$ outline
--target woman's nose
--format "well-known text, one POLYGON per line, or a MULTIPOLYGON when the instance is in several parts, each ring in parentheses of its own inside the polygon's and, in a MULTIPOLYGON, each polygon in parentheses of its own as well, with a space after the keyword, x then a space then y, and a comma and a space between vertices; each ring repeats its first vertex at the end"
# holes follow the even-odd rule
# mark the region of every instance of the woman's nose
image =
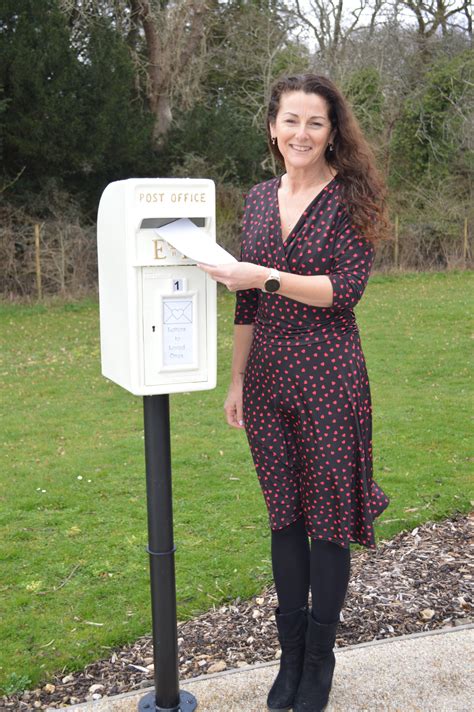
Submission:
POLYGON ((307 138, 308 135, 307 130, 305 124, 301 123, 297 127, 296 137, 299 138, 303 139, 307 138))

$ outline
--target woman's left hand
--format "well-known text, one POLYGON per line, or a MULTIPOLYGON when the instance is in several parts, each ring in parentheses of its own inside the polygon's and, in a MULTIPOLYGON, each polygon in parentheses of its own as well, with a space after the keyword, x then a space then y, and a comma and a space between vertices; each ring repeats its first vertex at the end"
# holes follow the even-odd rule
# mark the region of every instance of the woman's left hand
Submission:
POLYGON ((209 274, 213 279, 222 283, 232 292, 253 288, 261 288, 267 275, 269 268, 246 262, 234 262, 236 263, 224 264, 214 266, 198 263, 198 267, 209 274))

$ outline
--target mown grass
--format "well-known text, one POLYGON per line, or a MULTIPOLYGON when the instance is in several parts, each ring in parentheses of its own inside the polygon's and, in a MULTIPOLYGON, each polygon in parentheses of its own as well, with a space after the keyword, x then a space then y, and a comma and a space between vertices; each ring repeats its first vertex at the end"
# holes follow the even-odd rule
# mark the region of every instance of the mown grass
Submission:
MULTIPOLYGON (((26 306, 1 304, 2 350, 2 461, 0 475, 0 613, 0 686, 11 691, 15 686, 35 685, 57 671, 72 671, 151 630, 146 525, 142 401, 101 377, 97 302, 88 298, 77 303, 26 306)), ((372 276, 357 313, 371 384, 374 413, 374 476, 391 498, 391 505, 376 522, 377 539, 388 539, 401 530, 470 509, 473 493, 469 473, 469 336, 468 305, 472 290, 472 274, 464 272, 372 276)), ((226 394, 232 346, 233 295, 220 290, 218 386, 215 390, 171 395, 174 528, 175 534, 178 617, 181 621, 225 600, 253 595, 271 580, 267 515, 243 432, 228 428, 221 409, 226 394)))

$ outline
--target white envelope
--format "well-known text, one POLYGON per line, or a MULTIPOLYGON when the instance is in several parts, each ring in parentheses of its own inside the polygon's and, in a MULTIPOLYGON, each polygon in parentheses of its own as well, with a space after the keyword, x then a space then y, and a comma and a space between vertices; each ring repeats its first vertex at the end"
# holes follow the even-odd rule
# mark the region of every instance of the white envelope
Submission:
POLYGON ((183 218, 174 221, 162 227, 155 229, 155 233, 161 238, 165 240, 175 248, 182 254, 198 262, 214 266, 218 264, 226 264, 238 261, 231 254, 211 239, 207 233, 201 228, 197 227, 192 221, 187 218, 183 218))

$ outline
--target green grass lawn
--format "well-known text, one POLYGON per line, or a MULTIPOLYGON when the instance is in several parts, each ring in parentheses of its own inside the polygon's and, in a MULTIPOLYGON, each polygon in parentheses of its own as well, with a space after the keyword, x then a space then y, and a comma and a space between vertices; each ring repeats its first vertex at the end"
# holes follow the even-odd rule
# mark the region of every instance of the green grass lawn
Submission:
MULTIPOLYGON (((75 670, 92 660, 109 655, 110 648, 133 640, 151 629, 147 544, 142 401, 100 376, 98 304, 91 299, 76 303, 29 306, 1 304, 2 460, 0 475, 0 687, 11 692, 19 677, 18 687, 36 685, 54 672, 75 670)), ((469 272, 394 275, 373 275, 356 311, 371 383, 374 416, 374 476, 391 499, 391 505, 376 522, 377 540, 388 539, 401 530, 470 509, 473 493, 469 475, 469 336, 468 307, 473 277, 469 272)), ((219 339, 218 386, 215 390, 171 395, 171 414, 178 620, 182 620, 228 599, 250 597, 271 581, 268 519, 244 433, 227 427, 222 410, 230 371, 234 296, 224 290, 219 295, 219 339)))

